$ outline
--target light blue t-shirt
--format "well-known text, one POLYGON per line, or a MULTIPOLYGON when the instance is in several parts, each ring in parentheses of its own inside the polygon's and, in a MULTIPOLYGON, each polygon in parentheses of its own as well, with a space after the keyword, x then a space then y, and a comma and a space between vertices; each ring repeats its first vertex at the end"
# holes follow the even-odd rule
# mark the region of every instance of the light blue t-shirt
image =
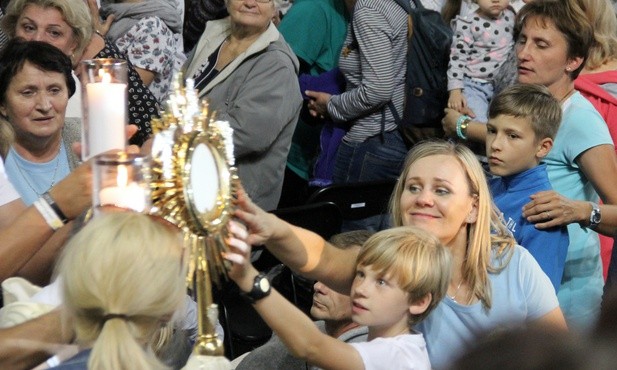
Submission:
MULTIPOLYGON (((470 346, 481 333, 504 330, 531 320, 539 319, 559 306, 555 291, 550 281, 531 254, 524 248, 518 245, 514 247, 510 262, 498 273, 488 275, 491 286, 492 306, 489 311, 484 310, 480 301, 468 306, 459 304, 446 296, 429 316, 415 327, 423 333, 428 349, 431 364, 434 369, 442 369, 448 366, 470 346)), ((501 263, 493 259, 492 264, 497 267, 501 263)))
MULTIPOLYGON (((598 202, 599 197, 591 182, 586 178, 575 160, 582 152, 599 145, 608 144, 613 145, 606 123, 590 102, 585 99, 580 93, 576 92, 563 104, 563 118, 552 149, 544 160, 547 165, 548 176, 552 186, 555 191, 570 199, 598 202)), ((568 249, 562 282, 558 295, 560 304, 569 325, 581 329, 587 329, 595 322, 600 308, 603 285, 602 268, 600 256, 600 247, 598 235, 592 230, 582 227, 576 222, 567 226, 570 242, 568 249)))
POLYGON ((70 173, 69 162, 64 142, 61 142, 61 147, 57 157, 46 163, 36 163, 28 161, 22 157, 12 148, 10 149, 5 162, 6 173, 10 181, 18 192, 24 203, 28 206, 35 202, 38 198, 70 173))

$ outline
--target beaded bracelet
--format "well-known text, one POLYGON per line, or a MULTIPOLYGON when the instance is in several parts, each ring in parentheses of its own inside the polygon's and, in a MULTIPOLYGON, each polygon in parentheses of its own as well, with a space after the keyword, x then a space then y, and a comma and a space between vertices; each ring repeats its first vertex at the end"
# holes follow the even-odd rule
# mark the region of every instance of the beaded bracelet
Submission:
POLYGON ((462 115, 457 119, 456 126, 456 133, 459 138, 463 140, 467 140, 466 132, 468 125, 471 120, 471 118, 467 115, 462 115))

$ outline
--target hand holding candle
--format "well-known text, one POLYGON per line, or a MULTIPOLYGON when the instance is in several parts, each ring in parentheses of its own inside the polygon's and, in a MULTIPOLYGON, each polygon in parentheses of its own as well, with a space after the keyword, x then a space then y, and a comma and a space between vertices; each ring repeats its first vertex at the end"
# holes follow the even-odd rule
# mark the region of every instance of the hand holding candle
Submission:
POLYGON ((100 155, 95 158, 93 203, 100 211, 100 207, 111 206, 128 209, 139 212, 144 212, 150 209, 151 202, 148 178, 149 178, 149 164, 145 158, 135 154, 129 154, 121 152, 114 154, 106 154, 100 155))

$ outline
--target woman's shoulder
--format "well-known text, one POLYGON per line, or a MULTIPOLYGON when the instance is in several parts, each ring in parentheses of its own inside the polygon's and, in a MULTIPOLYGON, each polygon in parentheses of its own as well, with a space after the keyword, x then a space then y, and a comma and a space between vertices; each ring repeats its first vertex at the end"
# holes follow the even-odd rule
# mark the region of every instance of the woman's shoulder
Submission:
POLYGON ((597 127, 607 126, 600 114, 590 101, 583 96, 580 92, 576 91, 575 92, 566 103, 564 108, 561 127, 567 127, 570 129, 588 130, 595 125, 597 127), (585 121, 585 125, 581 125, 581 121, 585 121))
POLYGON ((493 266, 503 266, 497 273, 489 274, 492 283, 496 285, 498 290, 501 285, 506 284, 510 285, 515 284, 519 286, 522 290, 527 290, 530 284, 535 285, 541 285, 554 292, 553 288, 548 278, 535 259, 527 249, 515 243, 508 253, 500 255, 493 250, 492 258, 493 266))
POLYGON ((285 40, 283 35, 279 33, 279 37, 271 42, 269 44, 265 49, 265 53, 262 53, 262 58, 267 60, 272 63, 280 63, 292 68, 296 72, 293 72, 298 74, 299 62, 293 51, 289 45, 285 40))

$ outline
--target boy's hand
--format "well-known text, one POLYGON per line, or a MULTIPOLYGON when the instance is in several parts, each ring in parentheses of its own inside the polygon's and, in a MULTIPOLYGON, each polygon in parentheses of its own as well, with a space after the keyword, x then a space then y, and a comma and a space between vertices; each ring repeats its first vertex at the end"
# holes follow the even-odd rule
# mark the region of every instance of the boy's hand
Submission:
POLYGON ((447 103, 448 108, 454 109, 462 113, 462 109, 466 107, 467 107, 467 103, 461 89, 452 89, 454 90, 450 90, 449 94, 448 105, 447 103))
POLYGON ((230 249, 229 252, 225 252, 223 255, 224 258, 232 263, 231 267, 228 272, 228 276, 237 284, 241 291, 247 292, 251 290, 254 279, 258 272, 252 265, 250 261, 251 247, 246 241, 249 235, 242 225, 235 221, 230 221, 229 226, 230 237, 228 238, 227 243, 230 249))

